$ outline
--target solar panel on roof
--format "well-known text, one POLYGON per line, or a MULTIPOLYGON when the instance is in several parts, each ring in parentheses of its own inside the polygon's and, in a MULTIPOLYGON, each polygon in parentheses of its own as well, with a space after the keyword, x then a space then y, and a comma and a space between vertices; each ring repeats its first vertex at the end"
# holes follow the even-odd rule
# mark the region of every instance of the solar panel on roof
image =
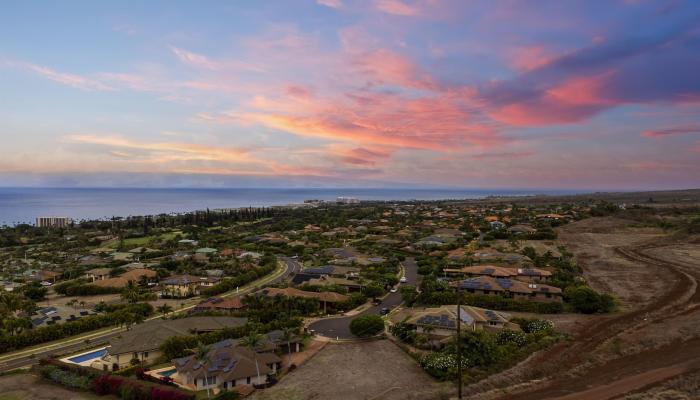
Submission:
POLYGON ((507 279, 501 278, 496 279, 497 282, 502 288, 507 289, 511 288, 513 286, 513 282, 507 279))

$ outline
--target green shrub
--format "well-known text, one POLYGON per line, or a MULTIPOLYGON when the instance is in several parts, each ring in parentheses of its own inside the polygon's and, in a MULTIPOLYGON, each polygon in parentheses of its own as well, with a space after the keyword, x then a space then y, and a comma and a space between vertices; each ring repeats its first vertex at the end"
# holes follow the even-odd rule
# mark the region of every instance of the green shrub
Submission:
POLYGON ((512 343, 519 347, 524 346, 527 342, 527 338, 526 334, 520 331, 515 331, 506 329, 502 329, 496 336, 496 342, 500 345, 506 345, 512 343))
POLYGON ((360 337, 370 337, 376 335, 384 330, 384 321, 380 316, 376 315, 365 315, 353 319, 350 324, 350 329, 353 335, 360 337))
POLYGON ((565 289, 564 294, 566 300, 572 307, 574 311, 586 314, 591 314, 599 312, 604 313, 610 312, 614 310, 615 304, 614 298, 612 296, 605 294, 602 295, 591 288, 586 286, 571 286, 565 289))
POLYGON ((85 390, 89 389, 91 385, 91 381, 90 377, 81 375, 68 371, 66 371, 54 365, 44 365, 38 368, 40 375, 46 379, 63 386, 72 389, 85 390))

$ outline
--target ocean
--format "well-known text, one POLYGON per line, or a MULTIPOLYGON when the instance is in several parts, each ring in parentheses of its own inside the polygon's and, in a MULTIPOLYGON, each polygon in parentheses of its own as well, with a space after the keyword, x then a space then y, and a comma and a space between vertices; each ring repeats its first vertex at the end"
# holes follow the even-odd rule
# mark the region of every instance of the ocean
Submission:
POLYGON ((323 188, 259 189, 246 188, 234 189, 146 189, 124 188, 0 188, 0 225, 12 226, 21 223, 34 223, 36 216, 55 216, 70 217, 77 221, 84 219, 102 219, 120 216, 150 215, 164 213, 179 213, 206 209, 273 206, 300 203, 307 199, 334 200, 338 197, 355 197, 361 200, 417 200, 472 199, 500 195, 566 194, 572 191, 487 189, 483 190, 429 189, 355 189, 341 188, 337 189, 323 188))

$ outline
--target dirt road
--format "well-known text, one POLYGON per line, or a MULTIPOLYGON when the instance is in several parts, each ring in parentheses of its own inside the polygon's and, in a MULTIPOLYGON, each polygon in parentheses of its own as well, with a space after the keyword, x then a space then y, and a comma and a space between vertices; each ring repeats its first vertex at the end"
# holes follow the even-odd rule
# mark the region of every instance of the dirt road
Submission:
MULTIPOLYGON (((512 400, 541 399, 578 400, 601 400, 614 398, 627 393, 649 387, 676 376, 700 369, 700 331, 696 328, 700 317, 700 292, 697 287, 700 280, 700 265, 670 256, 661 259, 658 255, 661 249, 674 247, 674 243, 668 238, 652 240, 625 246, 613 246, 612 250, 619 256, 654 273, 656 280, 662 282, 662 289, 640 307, 628 303, 626 312, 593 321, 580 331, 571 342, 561 344, 532 358, 528 363, 537 365, 545 379, 539 384, 528 385, 498 398, 512 400), (625 345, 618 355, 612 354, 609 350, 620 343, 625 345), (671 342, 665 343, 654 335, 666 335, 671 342), (678 332, 680 326, 687 327, 686 332, 678 332), (628 349, 642 349, 629 355, 628 349), (558 371, 571 371, 565 375, 558 371), (644 344, 640 346, 635 340, 644 344)), ((660 252, 666 255, 671 254, 670 250, 660 252)))

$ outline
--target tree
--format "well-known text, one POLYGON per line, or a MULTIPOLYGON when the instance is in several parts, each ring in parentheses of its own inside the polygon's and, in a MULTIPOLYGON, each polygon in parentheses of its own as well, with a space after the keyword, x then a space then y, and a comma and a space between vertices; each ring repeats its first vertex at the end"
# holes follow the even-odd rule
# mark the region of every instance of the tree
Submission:
POLYGON ((415 301, 418 294, 415 285, 404 285, 400 287, 400 292, 402 296, 403 301, 407 306, 411 306, 415 301))
POLYGON ((365 315, 353 319, 350 324, 350 329, 353 335, 360 337, 370 337, 376 335, 384 330, 384 321, 380 316, 376 315, 365 315))
POLYGON ((609 295, 601 295, 591 288, 584 286, 572 286, 567 288, 564 292, 565 297, 575 311, 586 314, 590 314, 598 312, 610 312, 614 307, 614 299, 609 295))
MULTIPOLYGON (((466 361, 469 365, 476 366, 487 366, 495 362, 498 357, 498 346, 494 337, 490 334, 482 330, 468 330, 461 333, 461 347, 462 359, 466 361)), ((448 350, 456 353, 456 341, 454 338, 448 350)))
POLYGON ((132 304, 138 302, 140 295, 139 288, 135 285, 133 281, 129 281, 126 287, 122 290, 121 297, 122 299, 127 301, 132 304))
POLYGON ((164 316, 168 314, 173 311, 173 308, 169 305, 164 303, 163 305, 157 307, 157 311, 163 314, 164 316))
POLYGON ((204 379, 205 385, 207 389, 207 397, 210 398, 210 392, 208 380, 207 371, 208 370, 207 366, 209 359, 210 347, 203 344, 203 343, 199 342, 195 352, 194 356, 198 363, 203 366, 204 375, 204 379))
POLYGON ((260 382, 260 373, 258 361, 257 352, 262 343, 262 335, 253 330, 242 340, 242 344, 247 347, 253 352, 258 382, 260 382))
POLYGON ((364 287, 363 291, 364 295, 368 297, 375 298, 380 296, 385 293, 384 292, 384 291, 381 286, 380 286, 376 284, 371 284, 364 287))
POLYGON ((292 328, 288 327, 287 327, 282 330, 282 339, 287 342, 289 359, 288 368, 291 367, 291 340, 294 336, 296 332, 296 330, 292 328))
POLYGON ((32 311, 35 305, 32 301, 26 299, 22 296, 15 293, 11 293, 2 291, 4 292, 0 292, 0 319, 13 314, 17 311, 21 310, 27 312, 32 311))
POLYGON ((11 317, 13 318, 8 318, 4 320, 3 324, 5 329, 12 335, 18 334, 21 332, 32 328, 32 324, 30 319, 25 317, 11 317))
POLYGON ((33 282, 26 285, 21 288, 21 292, 28 298, 34 301, 40 301, 44 299, 48 291, 46 287, 41 286, 41 284, 37 282, 33 282))

